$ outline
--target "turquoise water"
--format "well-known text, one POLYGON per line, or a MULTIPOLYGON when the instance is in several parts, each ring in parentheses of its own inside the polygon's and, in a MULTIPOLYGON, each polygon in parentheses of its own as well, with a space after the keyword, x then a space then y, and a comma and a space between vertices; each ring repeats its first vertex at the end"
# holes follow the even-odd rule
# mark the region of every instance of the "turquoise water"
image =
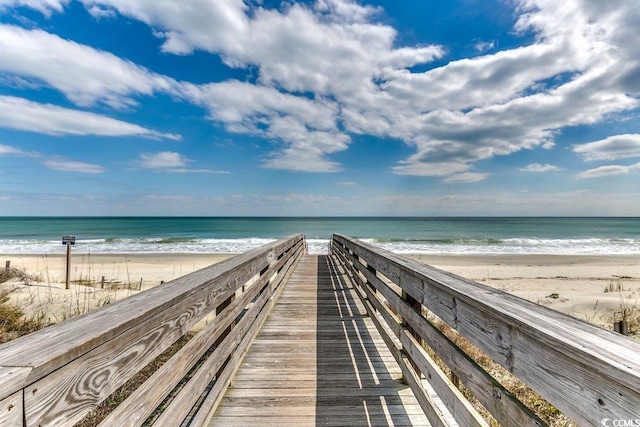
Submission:
POLYGON ((398 253, 463 254, 640 254, 640 218, 372 218, 288 218, 150 217, 0 217, 0 253, 61 253, 61 237, 68 234, 77 236, 74 251, 98 253, 238 253, 295 233, 306 235, 312 253, 325 253, 331 233, 340 233, 364 240, 398 253))

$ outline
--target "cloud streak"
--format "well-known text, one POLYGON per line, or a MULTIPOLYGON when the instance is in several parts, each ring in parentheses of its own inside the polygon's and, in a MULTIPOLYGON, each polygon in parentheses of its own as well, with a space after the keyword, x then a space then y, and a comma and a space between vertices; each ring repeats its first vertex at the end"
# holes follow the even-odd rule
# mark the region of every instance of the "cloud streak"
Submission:
POLYGON ((106 172, 105 168, 101 166, 87 163, 59 158, 49 159, 42 162, 44 166, 50 169, 58 171, 88 174, 101 174, 106 172))
POLYGON ((585 161, 610 161, 628 158, 640 157, 640 134, 625 134, 612 136, 601 140, 579 145, 573 145, 573 151, 582 157, 585 161))
POLYGON ((141 153, 139 160, 135 163, 141 168, 154 170, 158 172, 177 173, 205 173, 226 174, 230 173, 227 171, 217 171, 206 169, 194 169, 188 168, 188 165, 194 161, 176 152, 163 151, 165 152, 153 153, 141 153))
POLYGON ((152 130, 133 124, 90 112, 59 107, 51 104, 38 103, 22 98, 7 96, 0 96, 0 127, 59 136, 66 135, 85 136, 89 135, 113 137, 132 136, 139 136, 151 138, 178 140, 182 137, 178 135, 163 133, 152 130))

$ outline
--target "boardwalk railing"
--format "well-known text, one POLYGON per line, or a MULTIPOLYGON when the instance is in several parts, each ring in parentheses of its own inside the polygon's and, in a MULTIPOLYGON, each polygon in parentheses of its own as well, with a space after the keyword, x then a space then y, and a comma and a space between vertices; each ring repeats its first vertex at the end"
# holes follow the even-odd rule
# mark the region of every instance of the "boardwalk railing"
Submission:
POLYGON ((434 426, 446 426, 451 415, 460 425, 471 426, 487 425, 453 384, 459 380, 503 426, 537 426, 546 424, 538 418, 444 334, 430 319, 436 316, 537 392, 549 402, 580 425, 640 425, 640 344, 628 338, 478 283, 442 271, 342 235, 334 235, 331 242, 331 251, 351 274, 370 315, 402 369, 405 378, 434 426), (448 366, 454 376, 451 382, 424 349, 423 342, 448 366))
POLYGON ((281 289, 296 262, 306 249, 303 235, 295 235, 237 256, 84 315, 10 342, 0 346, 0 426, 73 425, 204 318, 210 319, 207 325, 101 423, 107 426, 141 425, 160 405, 166 406, 153 425, 179 425, 186 417, 198 425, 205 424, 221 398, 242 358, 272 306, 275 294, 281 289), (172 392, 173 397, 168 406, 164 399, 172 392), (174 390, 182 380, 181 388, 174 390))

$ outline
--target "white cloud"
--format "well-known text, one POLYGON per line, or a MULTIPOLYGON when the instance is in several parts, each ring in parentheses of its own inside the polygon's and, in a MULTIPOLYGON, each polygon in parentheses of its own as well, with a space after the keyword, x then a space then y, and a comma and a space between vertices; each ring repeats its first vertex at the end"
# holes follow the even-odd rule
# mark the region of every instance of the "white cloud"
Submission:
MULTIPOLYGON (((194 0, 178 3, 168 0, 82 0, 88 10, 120 14, 147 23, 158 37, 164 38, 163 51, 182 55, 198 49, 218 54, 228 66, 256 71, 256 84, 237 82, 216 82, 201 87, 179 83, 109 55, 39 32, 28 32, 10 27, 10 36, 24 38, 23 46, 46 46, 55 52, 51 77, 20 55, 14 45, 3 48, 19 61, 1 65, 11 72, 41 80, 61 91, 80 106, 100 102, 120 108, 135 105, 135 97, 161 91, 177 94, 208 109, 211 120, 224 124, 229 131, 253 134, 273 140, 278 148, 263 163, 268 167, 330 172, 342 168, 329 156, 347 148, 353 133, 400 139, 415 149, 415 153, 392 168, 398 174, 447 177, 466 176, 477 161, 529 149, 552 148, 556 134, 568 126, 591 125, 640 106, 640 12, 635 0, 623 0, 613 3, 594 0, 517 0, 513 3, 517 20, 514 31, 535 36, 529 45, 494 52, 471 59, 460 59, 422 73, 410 71, 411 67, 446 57, 446 46, 397 46, 397 30, 376 20, 381 10, 349 0, 318 0, 312 3, 288 3, 280 9, 269 9, 261 2, 194 0), (85 80, 90 73, 88 58, 100 68, 124 70, 118 79, 110 72, 92 90, 85 80), (60 60, 61 46, 77 53, 82 61, 60 60), (60 63, 78 71, 78 80, 59 75, 60 63)), ((491 44, 477 44, 482 51, 491 44)))
POLYGON ((144 168, 153 169, 164 169, 183 168, 191 161, 184 156, 178 153, 165 151, 163 152, 152 154, 148 153, 144 153, 140 155, 139 165, 144 168))
POLYGON ((51 159, 43 161, 43 165, 48 168, 53 170, 65 172, 83 173, 88 174, 101 174, 107 171, 105 168, 101 166, 77 161, 73 161, 59 158, 51 159))
POLYGON ((81 0, 84 5, 89 8, 97 6, 104 8, 109 8, 121 14, 141 21, 157 29, 156 35, 165 39, 162 50, 169 53, 180 54, 189 54, 196 48, 216 52, 220 52, 224 50, 242 50, 240 41, 247 28, 249 20, 245 14, 247 7, 243 0, 193 0, 177 3, 171 0, 81 0))
POLYGON ((582 156, 586 161, 609 160, 609 161, 627 158, 640 157, 640 134, 625 134, 619 135, 611 136, 602 140, 592 142, 573 146, 573 151, 582 156))
POLYGON ((92 6, 88 8, 88 12, 96 19, 103 19, 112 18, 116 17, 116 13, 114 10, 105 8, 98 6, 92 6))
POLYGON ((487 41, 489 42, 479 41, 481 42, 477 42, 474 46, 475 50, 480 53, 483 53, 494 48, 495 46, 495 41, 487 41))
POLYGON ((443 182, 452 184, 465 183, 473 183, 483 181, 490 175, 486 173, 471 173, 467 172, 469 173, 465 173, 450 175, 443 179, 443 182))
POLYGON ((600 178, 604 177, 613 176, 627 175, 631 173, 635 173, 640 171, 640 163, 628 166, 618 165, 613 165, 603 166, 585 171, 578 174, 577 177, 583 179, 596 178, 600 178))
POLYGON ((153 153, 142 153, 139 159, 136 163, 141 167, 147 169, 152 169, 160 172, 177 173, 205 173, 228 174, 228 171, 217 171, 205 169, 190 169, 187 166, 194 161, 176 152, 163 151, 165 152, 153 153))
POLYGON ((13 155, 11 156, 34 157, 40 156, 36 153, 29 153, 24 151, 19 148, 12 146, 0 144, 0 156, 8 156, 13 155))
POLYGON ((557 171, 561 170, 561 168, 557 166, 549 164, 545 164, 536 163, 528 165, 524 168, 520 168, 519 170, 523 172, 545 173, 546 172, 557 171))
POLYGON ((181 139, 179 135, 160 133, 140 126, 90 112, 69 109, 47 104, 36 103, 22 98, 7 96, 0 96, 0 127, 52 135, 91 135, 116 137, 123 136, 139 136, 151 138, 164 138, 177 140, 181 139))
POLYGON ((225 124, 230 132, 256 134, 284 144, 285 148, 275 152, 264 162, 265 167, 313 172, 335 172, 341 168, 338 164, 326 159, 326 155, 346 149, 350 140, 349 136, 339 130, 336 123, 338 112, 336 105, 322 100, 311 100, 307 98, 279 92, 273 88, 234 81, 203 85, 204 86, 184 85, 184 94, 190 100, 208 109, 212 120, 225 124))
POLYGON ((98 102, 117 108, 126 108, 136 105, 135 95, 151 95, 156 92, 177 93, 177 81, 151 72, 126 60, 121 59, 110 53, 91 48, 40 30, 26 30, 16 26, 0 24, 0 71, 7 74, 33 79, 38 82, 43 82, 65 94, 71 101, 80 106, 90 106, 98 102))
POLYGON ((31 8, 40 12, 44 15, 48 17, 54 12, 62 12, 64 8, 69 2, 71 0, 0 0, 0 11, 1 11, 20 6, 31 8))

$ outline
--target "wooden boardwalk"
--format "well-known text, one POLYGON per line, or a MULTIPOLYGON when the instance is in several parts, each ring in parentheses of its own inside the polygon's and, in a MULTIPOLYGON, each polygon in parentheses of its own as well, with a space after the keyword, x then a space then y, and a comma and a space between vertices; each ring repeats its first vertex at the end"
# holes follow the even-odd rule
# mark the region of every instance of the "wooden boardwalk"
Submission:
POLYGON ((410 388, 401 381, 400 369, 369 318, 351 286, 337 270, 331 257, 307 255, 302 258, 259 335, 256 339, 218 409, 210 422, 211 426, 383 426, 430 426, 410 388))

